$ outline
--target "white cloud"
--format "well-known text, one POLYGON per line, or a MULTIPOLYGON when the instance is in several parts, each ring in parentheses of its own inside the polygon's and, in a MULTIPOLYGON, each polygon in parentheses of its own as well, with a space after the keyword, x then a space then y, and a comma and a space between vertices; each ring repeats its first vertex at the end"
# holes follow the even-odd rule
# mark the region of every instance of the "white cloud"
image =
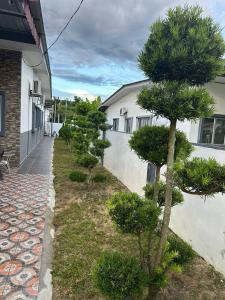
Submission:
POLYGON ((88 98, 91 102, 92 101, 96 98, 96 95, 94 95, 85 90, 79 89, 68 89, 64 92, 71 94, 72 98, 73 96, 77 96, 86 99, 84 98, 88 98))

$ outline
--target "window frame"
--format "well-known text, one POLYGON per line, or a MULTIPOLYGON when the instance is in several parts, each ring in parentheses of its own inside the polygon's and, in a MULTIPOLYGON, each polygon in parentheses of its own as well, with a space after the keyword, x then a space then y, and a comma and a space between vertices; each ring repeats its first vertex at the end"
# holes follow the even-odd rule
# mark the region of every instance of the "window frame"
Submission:
POLYGON ((0 95, 2 98, 1 110, 0 121, 1 123, 0 136, 5 136, 5 92, 1 91, 0 90, 0 95))
POLYGON ((136 117, 136 130, 140 129, 141 128, 145 126, 139 126, 141 119, 149 119, 150 123, 149 125, 144 125, 147 126, 152 126, 153 117, 152 115, 149 115, 145 116, 140 116, 136 117))
POLYGON ((132 134, 133 130, 133 117, 127 117, 125 118, 124 127, 124 132, 130 134, 132 134), (129 133, 127 130, 127 121, 130 120, 131 120, 131 130, 129 133))
POLYGON ((225 134, 224 137, 224 144, 218 144, 214 143, 215 137, 215 130, 216 120, 221 120, 221 119, 225 121, 225 115, 212 115, 214 116, 203 118, 201 118, 199 124, 198 140, 198 144, 204 145, 205 146, 210 145, 208 146, 225 147, 225 134), (203 142, 201 141, 202 137, 202 132, 203 120, 206 119, 213 119, 213 123, 212 134, 211 142, 209 143, 203 142))
POLYGON ((112 130, 117 132, 118 131, 119 131, 119 118, 113 118, 113 121, 112 130), (117 121, 118 122, 117 125, 117 129, 114 129, 114 121, 117 121))

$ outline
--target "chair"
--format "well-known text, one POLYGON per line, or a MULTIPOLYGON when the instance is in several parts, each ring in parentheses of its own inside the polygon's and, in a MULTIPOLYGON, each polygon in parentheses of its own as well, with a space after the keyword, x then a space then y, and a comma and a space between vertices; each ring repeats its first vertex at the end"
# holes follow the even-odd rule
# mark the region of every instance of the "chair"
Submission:
POLYGON ((9 173, 10 173, 10 160, 13 155, 11 154, 5 154, 4 149, 0 148, 0 168, 1 168, 9 173))

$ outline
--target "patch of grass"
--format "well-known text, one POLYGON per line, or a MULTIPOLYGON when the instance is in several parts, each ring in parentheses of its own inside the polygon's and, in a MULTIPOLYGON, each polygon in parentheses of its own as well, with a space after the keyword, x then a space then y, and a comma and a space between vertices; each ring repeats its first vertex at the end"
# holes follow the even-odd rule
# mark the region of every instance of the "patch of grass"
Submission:
POLYGON ((104 299, 94 285, 92 279, 91 273, 96 261, 104 250, 114 250, 132 254, 137 254, 137 246, 132 236, 123 236, 116 231, 109 218, 106 211, 105 203, 113 193, 120 191, 127 191, 126 187, 108 172, 100 166, 97 166, 94 171, 97 174, 101 174, 107 178, 106 182, 100 184, 97 182, 92 182, 89 186, 85 183, 71 182, 67 175, 75 169, 84 172, 82 168, 73 164, 74 156, 68 149, 64 142, 57 138, 55 142, 54 163, 54 167, 56 198, 56 205, 54 223, 56 231, 54 246, 53 279, 54 291, 54 300, 74 299, 104 299))
POLYGON ((99 173, 95 174, 92 178, 92 181, 97 182, 104 182, 108 179, 107 178, 104 174, 99 173))

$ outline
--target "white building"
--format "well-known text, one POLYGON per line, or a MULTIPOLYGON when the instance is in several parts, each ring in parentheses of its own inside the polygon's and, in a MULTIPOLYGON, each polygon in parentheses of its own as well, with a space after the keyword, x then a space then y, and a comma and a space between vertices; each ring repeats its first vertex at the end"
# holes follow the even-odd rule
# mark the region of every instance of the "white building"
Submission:
MULTIPOLYGON (((170 125, 167 119, 153 117, 149 112, 142 109, 136 103, 138 94, 143 87, 152 84, 147 80, 138 82, 124 85, 103 103, 101 109, 107 113, 109 123, 112 125, 112 130, 107 131, 106 137, 110 140, 112 146, 105 151, 104 166, 114 175, 119 179, 132 191, 141 195, 145 194, 142 189, 151 178, 152 174, 152 167, 145 162, 139 159, 135 152, 130 149, 128 142, 132 132, 144 125, 170 125)), ((184 194, 185 201, 183 205, 175 206, 172 210, 172 214, 170 224, 170 228, 182 238, 191 244, 195 250, 219 271, 225 274, 225 200, 223 195, 218 194, 213 198, 205 200, 198 196, 193 196, 188 194, 184 194)), ((178 129, 184 131, 190 141, 195 146, 195 150, 191 156, 207 158, 214 157, 219 163, 225 163, 225 77, 218 77, 215 81, 208 83, 206 87, 215 100, 215 116, 194 122, 190 122, 178 123, 178 129)), ((164 167, 162 174, 166 171, 164 167)))
POLYGON ((45 107, 45 101, 51 99, 51 73, 49 61, 40 1, 15 0, 13 1, 0 1, 0 147, 13 154, 12 163, 17 166, 23 162, 24 160, 40 141, 44 134, 45 121, 47 118, 48 111, 45 107))

